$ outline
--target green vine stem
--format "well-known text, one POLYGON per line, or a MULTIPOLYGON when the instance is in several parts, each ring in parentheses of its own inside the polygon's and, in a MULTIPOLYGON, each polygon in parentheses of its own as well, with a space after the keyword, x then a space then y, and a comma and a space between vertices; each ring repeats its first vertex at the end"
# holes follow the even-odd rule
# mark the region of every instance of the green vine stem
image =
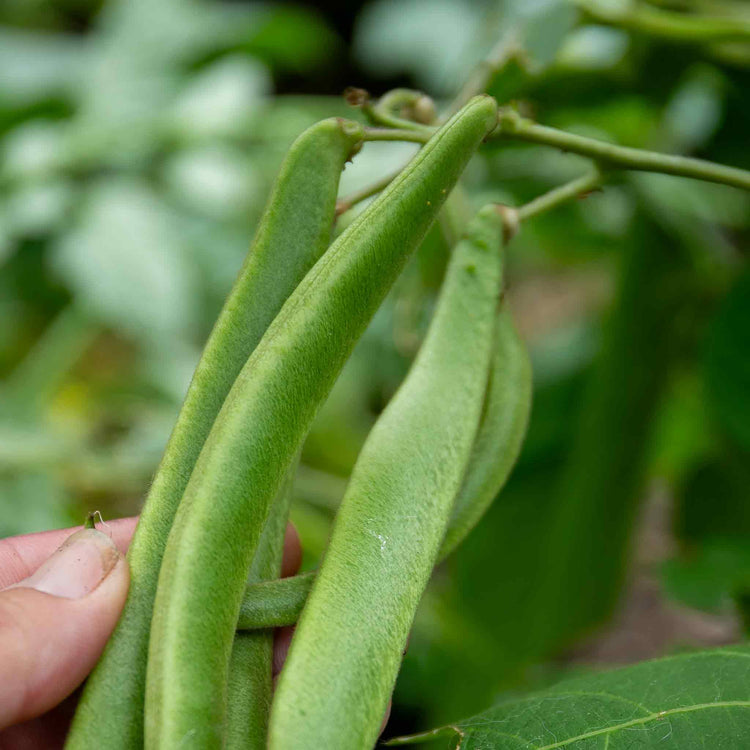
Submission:
POLYGON ((522 222, 554 208, 571 200, 583 197, 600 187, 604 180, 604 176, 600 170, 595 169, 582 176, 549 191, 543 194, 515 210, 518 220, 522 222))
POLYGON ((371 127, 365 129, 364 141, 403 141, 423 144, 427 142, 434 131, 430 128, 420 128, 419 130, 390 128, 377 128, 371 127))
POLYGON ((504 137, 554 147, 593 159, 606 166, 618 169, 655 172, 693 178, 728 185, 750 191, 750 172, 695 158, 665 154, 621 146, 540 125, 523 117, 513 109, 505 108, 500 112, 498 126, 491 137, 504 137))
POLYGON ((344 98, 350 106, 358 107, 372 124, 403 130, 412 130, 426 133, 428 138, 431 131, 427 126, 433 123, 436 117, 435 105, 432 99, 421 91, 403 88, 397 88, 388 92, 375 102, 371 98, 369 92, 362 88, 348 87, 344 93, 344 98))
MULTIPOLYGON (((491 135, 492 139, 507 138, 554 147, 590 158, 608 168, 637 171, 646 171, 692 178, 730 186, 750 191, 750 171, 690 157, 679 156, 622 146, 537 124, 509 108, 503 108, 500 113, 497 127, 491 135)), ((419 130, 376 128, 366 128, 364 141, 401 141, 425 143, 433 130, 424 126, 419 130)))
POLYGON ((338 200, 336 206, 336 216, 339 216, 361 202, 375 195, 387 187, 390 183, 402 170, 400 169, 396 171, 388 174, 359 190, 354 192, 347 196, 338 200))
POLYGON ((576 0, 576 4, 592 21, 677 42, 698 43, 708 43, 724 41, 750 41, 750 23, 740 18, 725 18, 702 15, 690 15, 646 6, 639 4, 624 4, 620 7, 608 7, 595 0, 576 0))

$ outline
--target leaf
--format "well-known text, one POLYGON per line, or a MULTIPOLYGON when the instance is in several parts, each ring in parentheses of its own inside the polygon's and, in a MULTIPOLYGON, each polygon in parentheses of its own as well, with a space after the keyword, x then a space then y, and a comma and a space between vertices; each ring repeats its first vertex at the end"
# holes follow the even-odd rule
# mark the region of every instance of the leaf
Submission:
POLYGON ((0 537, 34 532, 54 528, 63 528, 72 524, 75 520, 70 511, 71 502, 66 491, 59 481, 46 473, 40 471, 20 474, 2 472, 0 476, 0 537))
POLYGON ((694 554, 682 556, 666 562, 662 569, 662 581, 668 593, 675 598, 688 606, 711 612, 726 611, 733 596, 739 596, 750 589, 750 548, 745 540, 715 539, 703 544, 694 554))
POLYGON ((456 80, 465 71, 467 51, 475 45, 481 22, 481 18, 476 6, 466 0, 377 0, 365 6, 359 17, 355 31, 354 51, 368 70, 380 77, 394 76, 408 72, 413 74, 418 84, 431 92, 446 94, 455 86, 456 80))
POLYGON ((159 346, 176 337, 188 337, 196 315, 193 269, 183 251, 181 235, 175 218, 167 207, 146 185, 136 181, 110 179, 92 188, 80 221, 73 231, 65 234, 54 249, 54 267, 74 292, 78 302, 95 317, 119 330, 148 344, 159 346))
POLYGON ((744 645, 711 651, 686 654, 648 662, 610 672, 566 680, 550 689, 525 698, 510 700, 472 718, 422 734, 391 740, 388 745, 407 745, 447 736, 453 739, 451 747, 463 750, 555 750, 560 747, 575 750, 691 750, 695 748, 739 748, 750 735, 750 646, 744 645))
POLYGON ((8 28, 0 28, 0 101, 9 101, 22 106, 66 91, 85 68, 85 51, 80 39, 72 35, 42 33, 8 28))
POLYGON ((215 62, 194 76, 177 98, 173 110, 173 126, 180 134, 207 138, 231 135, 241 135, 271 88, 270 76, 264 65, 247 57, 233 55, 215 62))

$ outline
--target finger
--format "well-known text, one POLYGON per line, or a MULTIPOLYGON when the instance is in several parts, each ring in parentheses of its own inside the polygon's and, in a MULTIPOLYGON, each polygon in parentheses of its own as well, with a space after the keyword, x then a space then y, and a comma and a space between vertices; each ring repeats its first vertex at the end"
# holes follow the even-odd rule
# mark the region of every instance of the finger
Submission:
POLYGON ((110 538, 97 530, 86 529, 73 534, 31 576, 0 592, 0 728, 38 716, 59 703, 79 685, 94 666, 118 618, 126 597, 129 580, 128 568, 124 558, 110 538))
MULTIPOLYGON (((30 576, 71 534, 82 529, 83 526, 4 538, 0 540, 0 590, 30 576)), ((138 519, 132 517, 112 521, 96 526, 99 530, 111 537, 122 553, 126 552, 138 519)))
POLYGON ((274 633, 274 651, 272 665, 272 674, 274 678, 279 674, 286 659, 294 631, 296 626, 284 626, 276 629, 274 633))
POLYGON ((298 534, 293 524, 288 523, 286 529, 285 534, 283 556, 281 574, 282 578, 291 576, 297 573, 301 564, 302 556, 301 542, 298 534))

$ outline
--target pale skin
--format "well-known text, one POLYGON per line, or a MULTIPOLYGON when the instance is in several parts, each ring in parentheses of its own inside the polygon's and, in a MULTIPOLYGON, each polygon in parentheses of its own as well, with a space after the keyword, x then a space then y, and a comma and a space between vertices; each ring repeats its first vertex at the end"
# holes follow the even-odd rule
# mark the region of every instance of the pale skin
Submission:
MULTIPOLYGON (((61 749, 77 700, 77 689, 96 663, 124 605, 129 583, 128 567, 124 556, 135 528, 137 518, 128 518, 97 525, 97 530, 65 529, 0 539, 0 750, 21 750, 32 747, 41 750, 61 749)), ((293 575, 298 571, 301 560, 300 541, 295 529, 289 524, 285 537, 282 577, 293 575)), ((292 630, 284 628, 277 634, 274 658, 274 673, 279 672, 288 648, 292 630)))

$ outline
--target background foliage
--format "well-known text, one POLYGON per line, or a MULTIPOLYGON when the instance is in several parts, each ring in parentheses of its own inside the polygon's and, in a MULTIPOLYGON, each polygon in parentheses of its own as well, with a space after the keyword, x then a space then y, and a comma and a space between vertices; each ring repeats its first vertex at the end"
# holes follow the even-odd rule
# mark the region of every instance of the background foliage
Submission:
MULTIPOLYGON (((398 84, 418 87, 445 102, 492 48, 502 61, 489 92, 549 125, 634 146, 691 154, 750 169, 748 89, 750 50, 735 42, 692 43, 622 28, 562 0, 379 0, 349 4, 346 13, 324 6, 178 0, 9 0, 0 9, 0 531, 7 535, 78 523, 94 507, 108 518, 135 513, 163 448, 201 347, 242 260, 282 153, 305 126, 326 115, 356 116, 338 95, 346 85, 363 85, 377 95, 398 84)), ((534 362, 535 399, 529 435, 515 474, 487 518, 458 553, 438 570, 418 615, 396 694, 389 733, 417 731, 482 710, 508 691, 542 687, 562 673, 739 639, 750 603, 750 276, 746 268, 749 196, 731 188, 658 175, 632 174, 585 199, 530 221, 509 248, 507 293, 534 362)), ((305 567, 312 568, 323 550, 333 512, 367 431, 407 370, 429 319, 449 250, 437 228, 427 239, 360 343, 306 442, 293 513, 305 546, 305 567)), ((466 175, 472 200, 519 204, 582 172, 586 160, 549 149, 499 141, 486 148, 466 175)), ((369 143, 342 177, 342 195, 362 187, 403 163, 415 149, 410 144, 369 143)), ((655 0, 630 7, 711 13, 747 23, 747 8, 738 0, 655 0)))

